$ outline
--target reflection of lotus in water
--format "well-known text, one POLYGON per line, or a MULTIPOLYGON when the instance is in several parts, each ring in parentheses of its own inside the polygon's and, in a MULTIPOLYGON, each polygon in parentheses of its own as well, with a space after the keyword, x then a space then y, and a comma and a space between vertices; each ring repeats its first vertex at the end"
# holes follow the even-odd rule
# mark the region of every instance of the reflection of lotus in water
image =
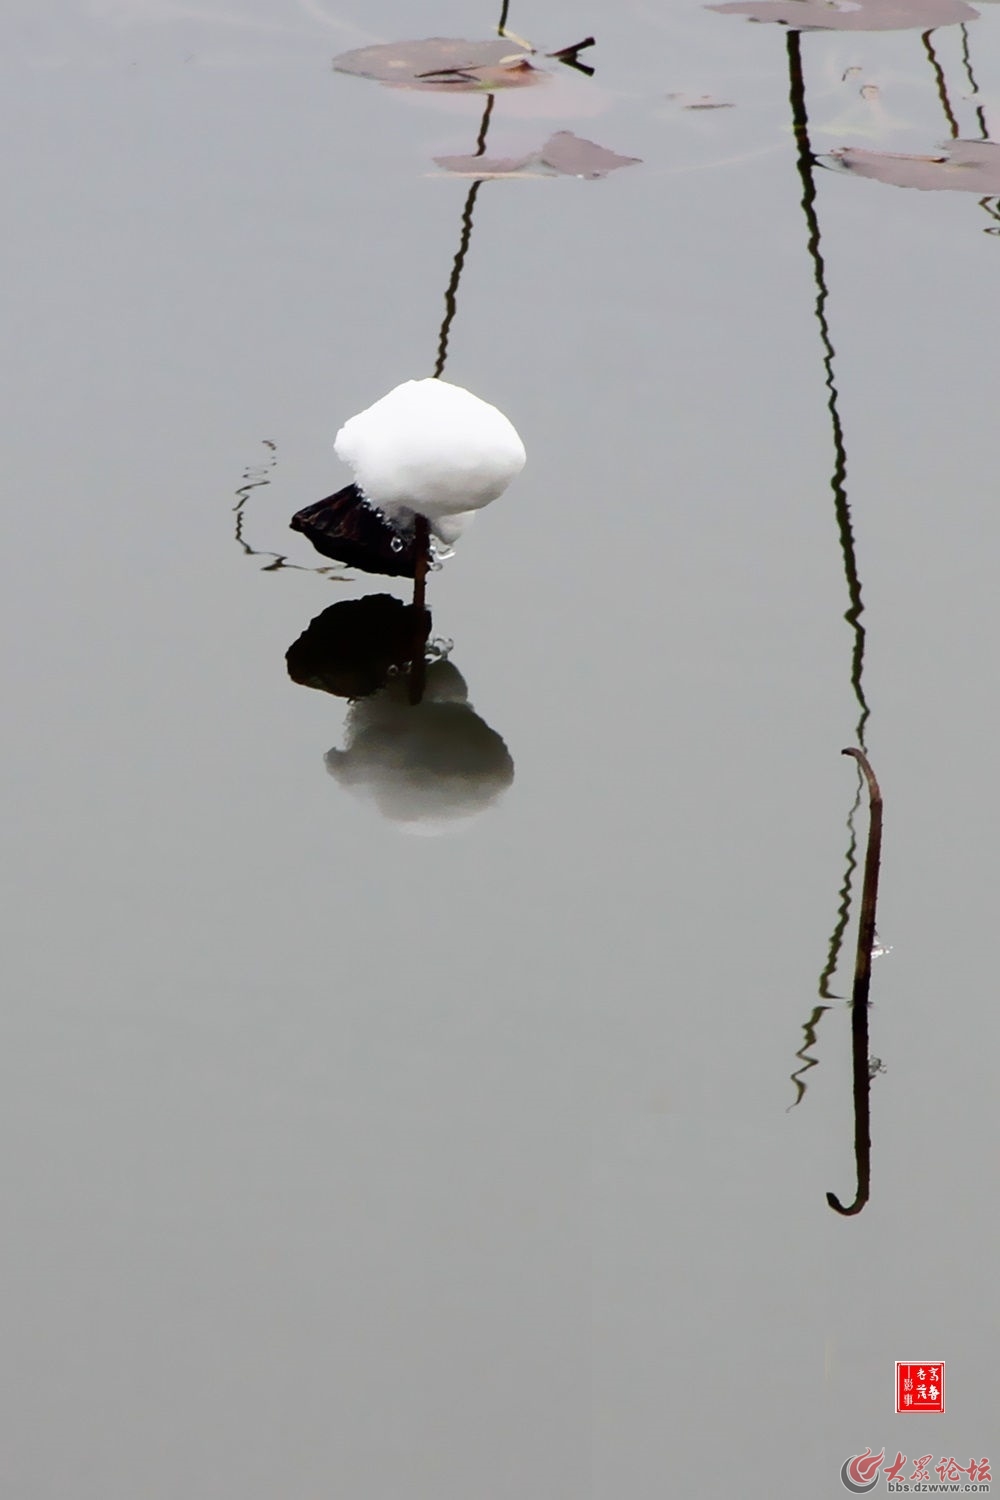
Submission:
POLYGON ((285 654, 288 672, 294 682, 349 699, 360 699, 383 689, 392 674, 403 671, 426 641, 430 621, 426 614, 389 595, 369 595, 360 599, 340 601, 319 614, 285 654))
POLYGON ((345 750, 330 749, 325 758, 328 771, 339 783, 361 798, 372 801, 383 815, 410 831, 435 832, 487 810, 513 782, 514 764, 502 737, 489 727, 468 702, 466 681, 451 661, 439 660, 427 666, 423 699, 418 705, 409 704, 405 679, 396 677, 374 696, 352 704, 347 724, 345 750))
POLYGON ((513 781, 514 765, 503 739, 473 710, 464 678, 454 665, 443 657, 428 662, 423 670, 421 701, 413 704, 408 664, 423 657, 430 616, 388 595, 375 595, 334 604, 317 617, 287 652, 288 671, 293 680, 352 700, 346 727, 346 748, 330 750, 325 758, 328 771, 339 783, 409 831, 438 832, 480 814, 496 801, 513 781))

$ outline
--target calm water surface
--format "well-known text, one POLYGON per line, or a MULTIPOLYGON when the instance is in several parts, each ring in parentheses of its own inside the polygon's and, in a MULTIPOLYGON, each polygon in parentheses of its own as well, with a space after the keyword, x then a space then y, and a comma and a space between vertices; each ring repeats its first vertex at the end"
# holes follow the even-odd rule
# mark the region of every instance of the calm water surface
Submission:
POLYGON ((284 652, 330 604, 406 586, 334 571, 286 527, 292 512, 347 482, 331 443, 341 421, 402 380, 432 373, 470 187, 432 159, 474 151, 485 98, 408 92, 332 72, 333 54, 382 39, 493 34, 497 7, 464 1, 343 7, 330 0, 12 2, 5 29, 2 290, 5 312, 8 893, 2 1067, 4 1218, 2 1493, 14 1500, 396 1500, 841 1495, 840 1465, 863 1451, 999 1460, 996 1275, 997 628, 996 378, 997 198, 973 191, 911 191, 822 164, 839 147, 919 154, 1000 131, 1000 16, 988 5, 964 26, 802 34, 681 3, 511 5, 509 26, 547 50, 595 35, 595 70, 495 96, 488 153, 525 156, 561 128, 643 161, 605 177, 486 181, 475 196, 444 374, 506 410, 525 439, 529 465, 430 583, 435 635, 453 641, 442 692, 466 697, 513 762, 473 805, 424 807, 423 837, 388 757, 410 722, 406 705, 384 706, 371 761, 356 751, 372 710, 291 681, 284 652), (886 823, 871 1029, 872 1197, 855 1218, 831 1212, 825 1194, 854 1197, 850 986, 866 815, 844 747, 861 734, 884 787, 886 823), (946 1360, 947 1414, 913 1423, 893 1414, 894 1360, 946 1360), (355 776, 327 774, 328 752, 352 753, 355 776))

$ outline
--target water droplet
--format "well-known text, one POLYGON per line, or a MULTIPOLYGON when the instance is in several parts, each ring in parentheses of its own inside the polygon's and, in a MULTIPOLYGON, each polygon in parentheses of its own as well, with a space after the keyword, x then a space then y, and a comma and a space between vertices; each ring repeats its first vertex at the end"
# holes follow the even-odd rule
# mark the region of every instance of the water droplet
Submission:
POLYGON ((425 649, 425 658, 429 664, 447 659, 455 644, 451 638, 435 637, 427 642, 425 649))

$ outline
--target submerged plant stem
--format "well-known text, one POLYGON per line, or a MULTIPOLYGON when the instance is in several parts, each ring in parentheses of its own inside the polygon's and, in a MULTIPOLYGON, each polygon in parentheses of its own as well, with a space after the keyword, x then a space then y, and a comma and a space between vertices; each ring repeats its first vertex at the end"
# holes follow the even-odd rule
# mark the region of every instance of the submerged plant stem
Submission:
POLYGON ((844 616, 853 633, 850 680, 859 711, 856 733, 862 748, 869 711, 862 683, 865 647, 865 629, 861 622, 864 607, 857 565, 850 508, 847 491, 847 454, 834 367, 835 354, 827 313, 828 292, 819 221, 816 211, 816 187, 814 177, 814 159, 810 140, 800 33, 791 29, 786 38, 789 70, 789 98, 797 157, 797 167, 802 187, 801 204, 807 227, 807 249, 812 264, 816 293, 814 309, 823 352, 823 367, 834 454, 834 465, 830 482, 847 586, 849 607, 844 616))
MULTIPOLYGON (((815 284, 814 316, 818 327, 822 356, 822 367, 833 452, 833 464, 829 482, 849 604, 843 616, 852 634, 849 676, 858 714, 855 732, 863 753, 869 709, 863 686, 866 634, 862 619, 864 608, 848 491, 847 445, 841 416, 835 365, 835 352, 828 313, 829 293, 817 206, 816 161, 811 146, 801 36, 797 30, 789 30, 786 40, 791 121, 796 152, 796 165, 801 187, 801 206, 807 229, 806 245, 815 284)), ((837 913, 819 983, 819 999, 831 998, 831 983, 838 963, 842 939, 849 918, 856 846, 854 819, 858 804, 857 797, 847 819, 849 839, 837 913)))
POLYGON ((414 637, 411 653, 409 680, 409 701, 413 706, 422 701, 426 677, 426 658, 425 649, 430 630, 431 619, 426 607, 426 578, 430 560, 430 537, 429 522, 425 516, 418 513, 415 517, 416 553, 412 604, 415 623, 414 637))
POLYGON ((857 1170, 857 1193, 853 1203, 845 1207, 834 1193, 827 1193, 827 1203, 838 1213, 849 1216, 859 1213, 868 1201, 870 1190, 870 1093, 868 1009, 873 949, 875 940, 877 899, 881 852, 883 803, 880 787, 864 751, 856 748, 846 748, 841 752, 857 760, 868 786, 870 815, 859 923, 852 1001, 852 1050, 855 1123, 855 1151, 857 1170))
POLYGON ((868 786, 870 815, 869 833, 866 853, 853 993, 852 998, 855 1004, 867 1002, 876 929, 876 912, 881 853, 883 802, 880 787, 864 751, 856 748, 847 748, 841 752, 856 759, 860 766, 868 786))
MULTIPOLYGON (((970 98, 977 100, 981 98, 979 87, 972 66, 968 28, 967 24, 963 23, 959 28, 962 39, 962 60, 970 88, 970 98)), ((985 141, 989 139, 989 131, 982 103, 976 105, 975 111, 980 133, 980 138, 985 141)))
POLYGON ((948 127, 952 139, 958 139, 960 134, 959 124, 950 101, 945 76, 931 42, 932 30, 927 30, 920 36, 934 75, 936 89, 948 127))
MULTIPOLYGON (((461 219, 461 230, 459 246, 454 259, 451 275, 445 293, 445 314, 440 328, 436 360, 433 372, 433 378, 442 377, 446 361, 451 327, 457 310, 457 293, 471 238, 473 215, 477 196, 482 185, 482 179, 477 179, 471 186, 466 198, 461 219)), ((485 152, 489 127, 496 96, 490 92, 485 105, 477 138, 475 156, 482 156, 485 152)))

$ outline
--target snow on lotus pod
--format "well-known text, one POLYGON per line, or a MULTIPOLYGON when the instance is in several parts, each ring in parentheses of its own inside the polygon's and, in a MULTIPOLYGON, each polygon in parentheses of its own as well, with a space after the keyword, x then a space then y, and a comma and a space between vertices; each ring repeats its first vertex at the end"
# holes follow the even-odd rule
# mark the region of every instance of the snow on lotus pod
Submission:
POLYGON ((436 378, 403 383, 343 425, 334 441, 337 454, 352 468, 360 492, 392 520, 406 520, 415 513, 427 517, 434 535, 448 546, 456 540, 470 514, 495 500, 523 468, 526 456, 523 444, 511 422, 498 409, 464 389, 436 378))

